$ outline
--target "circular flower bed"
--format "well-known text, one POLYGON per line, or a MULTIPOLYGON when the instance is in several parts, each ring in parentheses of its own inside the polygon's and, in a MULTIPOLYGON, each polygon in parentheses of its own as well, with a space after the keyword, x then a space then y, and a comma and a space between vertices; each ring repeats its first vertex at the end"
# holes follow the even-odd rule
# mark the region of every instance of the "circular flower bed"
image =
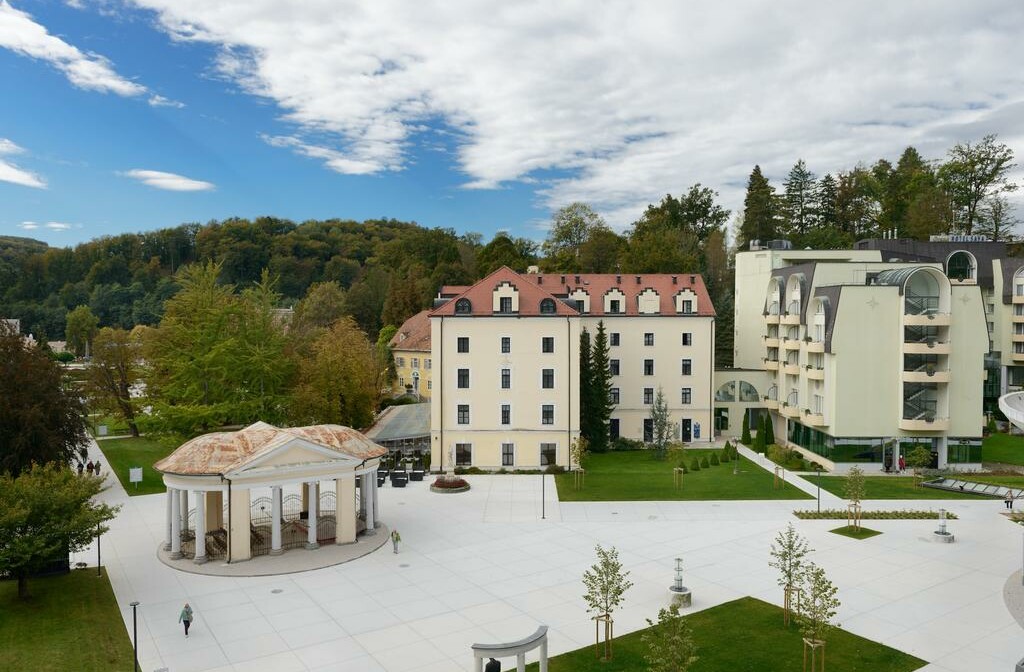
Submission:
POLYGON ((456 493, 468 491, 471 487, 466 480, 459 477, 438 476, 430 487, 431 492, 446 493, 456 493))

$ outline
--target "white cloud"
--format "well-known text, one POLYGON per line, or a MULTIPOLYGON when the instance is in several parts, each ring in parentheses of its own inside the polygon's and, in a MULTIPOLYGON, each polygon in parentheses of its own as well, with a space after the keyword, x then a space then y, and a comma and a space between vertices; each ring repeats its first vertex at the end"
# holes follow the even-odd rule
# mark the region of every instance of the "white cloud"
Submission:
POLYGON ((22 148, 9 139, 0 138, 0 181, 7 182, 23 186, 38 188, 46 188, 45 180, 36 174, 18 167, 14 164, 3 159, 3 155, 19 154, 25 152, 22 148))
POLYGON ((149 105, 155 107, 171 107, 180 109, 185 107, 185 104, 176 100, 169 99, 163 96, 154 94, 149 97, 148 102, 149 105))
POLYGON ((72 225, 67 223, 55 222, 52 221, 42 225, 46 228, 56 231, 63 231, 71 229, 72 225))
POLYGON ((745 182, 755 162, 777 181, 801 156, 819 175, 883 156, 894 159, 906 144, 914 144, 928 157, 939 158, 950 145, 990 128, 1024 156, 1024 115, 1005 115, 1006 108, 1024 99, 1024 42, 1024 5, 1009 0, 810 3, 793 0, 728 2, 567 2, 530 4, 477 1, 340 3, 335 0, 306 0, 299 5, 272 0, 132 0, 137 5, 155 11, 161 26, 176 39, 209 42, 221 50, 215 66, 245 91, 274 101, 295 129, 265 140, 321 161, 337 172, 362 174, 403 168, 414 150, 435 140, 423 126, 442 120, 455 139, 455 159, 470 188, 491 188, 532 178, 542 204, 553 207, 578 199, 594 203, 615 225, 629 223, 649 203, 699 181, 720 190, 728 206, 740 207, 745 182), (552 180, 550 171, 567 172, 567 177, 552 180))
POLYGON ((83 89, 112 93, 122 96, 137 96, 147 92, 146 88, 119 75, 113 68, 108 60, 101 55, 83 52, 59 37, 50 34, 46 27, 34 21, 28 13, 17 10, 4 0, 0 0, 0 46, 25 56, 47 62, 61 71, 73 85, 83 89))
POLYGON ((209 191, 215 188, 214 183, 193 179, 172 173, 150 170, 134 169, 120 174, 142 182, 149 186, 160 189, 174 191, 209 191))
POLYGON ((26 230, 34 230, 39 228, 39 225, 37 223, 30 221, 24 221, 17 226, 20 228, 26 230))

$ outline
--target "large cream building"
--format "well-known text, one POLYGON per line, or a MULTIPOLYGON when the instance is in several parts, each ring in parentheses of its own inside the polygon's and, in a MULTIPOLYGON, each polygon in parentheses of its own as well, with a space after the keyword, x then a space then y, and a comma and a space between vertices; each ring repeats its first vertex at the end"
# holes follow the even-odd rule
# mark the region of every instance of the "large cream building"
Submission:
POLYGON ((405 321, 392 338, 389 343, 392 352, 395 370, 395 375, 392 385, 392 393, 396 396, 410 394, 424 401, 429 401, 432 394, 432 369, 429 310, 423 310, 405 321))
POLYGON ((709 441, 712 436, 712 393, 715 314, 701 276, 694 274, 520 274, 503 267, 470 287, 443 288, 430 316, 432 358, 435 368, 431 415, 432 464, 444 469, 454 460, 457 465, 491 469, 532 468, 569 464, 569 446, 579 435, 579 342, 583 328, 595 335, 602 321, 608 337, 614 408, 610 429, 611 435, 635 439, 651 438, 650 410, 659 387, 663 392, 680 441, 709 441))
MULTIPOLYGON (((734 364, 741 373, 760 369, 763 407, 772 414, 777 442, 788 442, 827 466, 855 462, 897 465, 900 455, 919 444, 929 448, 937 465, 967 468, 979 467, 983 408, 984 359, 989 345, 981 290, 975 281, 950 272, 942 263, 884 260, 880 249, 815 251, 786 249, 781 244, 769 249, 756 249, 736 254, 735 337, 734 364)), ((733 371, 718 372, 718 382, 738 377, 733 371)))

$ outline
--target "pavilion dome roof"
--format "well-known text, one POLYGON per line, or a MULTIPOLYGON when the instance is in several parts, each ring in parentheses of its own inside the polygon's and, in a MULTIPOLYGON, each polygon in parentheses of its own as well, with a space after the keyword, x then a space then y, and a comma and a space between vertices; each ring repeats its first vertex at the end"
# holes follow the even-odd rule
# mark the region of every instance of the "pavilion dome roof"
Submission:
POLYGON ((339 458, 347 457, 363 460, 376 458, 387 454, 387 449, 375 443, 356 430, 345 426, 330 424, 291 428, 279 428, 263 422, 257 422, 238 431, 209 433, 194 438, 183 444, 171 454, 154 464, 154 468, 159 472, 183 475, 216 475, 236 471, 274 450, 294 440, 303 440, 338 454, 339 458))

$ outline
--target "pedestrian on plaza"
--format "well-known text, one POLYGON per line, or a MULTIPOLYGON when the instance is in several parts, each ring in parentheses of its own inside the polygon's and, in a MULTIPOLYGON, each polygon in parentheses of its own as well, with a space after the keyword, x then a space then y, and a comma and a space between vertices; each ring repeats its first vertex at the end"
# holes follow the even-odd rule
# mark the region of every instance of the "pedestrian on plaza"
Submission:
POLYGON ((193 611, 189 604, 186 602, 179 616, 179 622, 184 624, 184 630, 186 638, 188 637, 191 623, 193 619, 193 611))
POLYGON ((391 534, 391 538, 393 545, 393 551, 396 555, 398 552, 398 548, 401 541, 401 536, 397 530, 393 530, 391 534))
POLYGON ((98 477, 100 473, 100 462, 97 460, 93 466, 94 474, 98 477))
POLYGON ((89 475, 93 475, 94 465, 93 467, 93 463, 91 460, 87 463, 86 468, 87 472, 88 471, 89 475))
POLYGON ((906 461, 904 456, 900 455, 898 462, 899 470, 900 474, 904 472, 906 468, 906 461))
POLYGON ((79 476, 82 476, 84 471, 84 465, 83 463, 79 461, 77 465, 77 471, 79 476))
POLYGON ((1012 491, 1008 488, 1005 496, 1004 501, 1006 509, 1012 510, 1013 506, 1014 496, 1012 491))

